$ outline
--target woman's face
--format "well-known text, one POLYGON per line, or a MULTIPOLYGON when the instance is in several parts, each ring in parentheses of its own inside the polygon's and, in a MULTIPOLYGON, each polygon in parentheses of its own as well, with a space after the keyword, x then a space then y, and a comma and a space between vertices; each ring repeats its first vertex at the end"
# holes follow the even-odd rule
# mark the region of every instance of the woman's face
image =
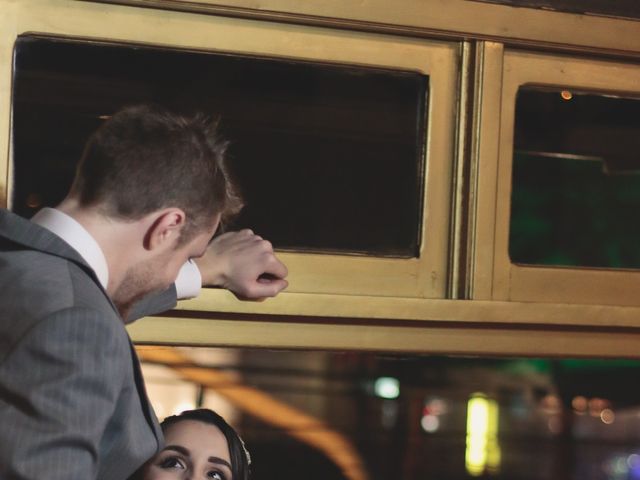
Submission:
POLYGON ((215 425, 193 420, 182 420, 168 427, 164 434, 166 447, 145 466, 143 480, 170 480, 199 479, 232 480, 231 461, 228 445, 225 436, 215 425))

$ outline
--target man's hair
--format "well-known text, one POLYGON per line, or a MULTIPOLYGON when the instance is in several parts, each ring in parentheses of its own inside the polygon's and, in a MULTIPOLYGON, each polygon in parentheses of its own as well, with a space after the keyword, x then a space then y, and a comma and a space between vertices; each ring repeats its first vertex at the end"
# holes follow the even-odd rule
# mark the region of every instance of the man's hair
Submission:
POLYGON ((243 203, 231 177, 226 158, 227 143, 217 134, 217 122, 202 115, 186 116, 174 114, 158 106, 141 105, 126 108, 114 114, 89 138, 77 169, 71 192, 78 200, 81 206, 97 206, 106 216, 133 221, 162 208, 175 207, 182 209, 186 215, 186 222, 181 235, 181 243, 200 231, 211 226, 212 219, 219 213, 224 220, 239 211, 243 203))
POLYGON ((164 433, 171 426, 186 420, 198 421, 218 427, 225 437, 227 442, 231 458, 232 474, 233 480, 249 480, 249 468, 251 461, 250 456, 241 438, 235 430, 217 413, 209 409, 200 409, 190 410, 184 411, 178 415, 173 415, 165 418, 161 423, 161 427, 164 433))

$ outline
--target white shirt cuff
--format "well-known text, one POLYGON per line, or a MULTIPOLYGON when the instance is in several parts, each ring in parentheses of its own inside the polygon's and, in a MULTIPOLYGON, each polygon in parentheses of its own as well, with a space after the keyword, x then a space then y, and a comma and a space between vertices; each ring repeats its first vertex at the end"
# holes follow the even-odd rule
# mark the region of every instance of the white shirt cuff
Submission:
POLYGON ((181 268, 176 279, 175 284, 177 296, 178 299, 183 299, 192 298, 198 296, 201 290, 202 280, 201 274, 195 262, 188 260, 181 268))

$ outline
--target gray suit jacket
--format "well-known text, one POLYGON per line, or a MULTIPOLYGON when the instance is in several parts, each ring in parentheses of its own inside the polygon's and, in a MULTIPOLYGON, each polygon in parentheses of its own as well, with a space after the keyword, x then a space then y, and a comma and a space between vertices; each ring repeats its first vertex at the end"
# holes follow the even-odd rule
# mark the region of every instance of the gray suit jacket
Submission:
MULTIPOLYGON (((51 232, 4 210, 0 212, 0 480, 46 479, 83 480, 96 479, 113 480, 126 479, 159 448, 162 438, 156 418, 146 396, 138 362, 121 318, 92 271, 75 250, 51 232)), ((163 311, 176 305, 175 288, 147 303, 146 313, 163 311)))

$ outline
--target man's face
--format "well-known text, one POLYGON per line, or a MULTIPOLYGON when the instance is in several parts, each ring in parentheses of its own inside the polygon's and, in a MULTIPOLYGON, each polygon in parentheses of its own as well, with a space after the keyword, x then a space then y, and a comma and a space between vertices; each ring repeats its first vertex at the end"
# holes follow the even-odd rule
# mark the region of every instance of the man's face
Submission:
POLYGON ((148 294, 165 290, 174 283, 181 268, 188 260, 202 256, 205 252, 212 237, 218 227, 219 221, 219 216, 211 227, 198 233, 191 239, 176 248, 172 248, 130 268, 114 296, 114 302, 124 317, 133 304, 148 294))

